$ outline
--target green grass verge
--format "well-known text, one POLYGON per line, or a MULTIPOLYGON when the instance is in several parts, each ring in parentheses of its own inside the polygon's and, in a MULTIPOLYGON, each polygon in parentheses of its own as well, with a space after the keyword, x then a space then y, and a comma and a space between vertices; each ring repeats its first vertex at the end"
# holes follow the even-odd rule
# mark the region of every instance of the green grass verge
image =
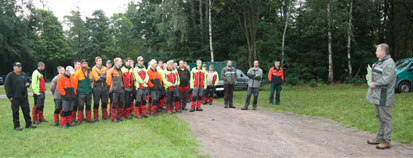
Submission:
MULTIPOLYGON (((51 95, 46 95, 45 117, 49 122, 40 124, 37 129, 25 129, 21 132, 17 132, 12 129, 13 128, 10 104, 6 99, 0 99, 0 114, 0 126, 1 124, 0 133, 0 157, 199 157, 197 156, 199 146, 187 123, 178 117, 170 114, 163 114, 159 117, 152 117, 142 120, 134 119, 121 122, 117 124, 113 123, 109 120, 101 120, 99 123, 91 124, 84 123, 80 125, 66 129, 53 126, 53 114, 54 106, 51 95)), ((23 128, 25 124, 21 111, 20 110, 20 123, 23 128)), ((32 105, 32 96, 29 99, 32 105)))
MULTIPOLYGON (((262 88, 259 95, 258 108, 262 106, 271 108, 268 110, 283 111, 290 111, 299 114, 327 117, 341 122, 350 127, 354 127, 374 133, 377 131, 378 125, 378 121, 375 116, 374 105, 371 104, 365 101, 367 90, 367 86, 335 85, 331 85, 329 86, 323 85, 315 88, 312 88, 308 86, 284 87, 281 96, 281 106, 269 105, 268 102, 268 98, 270 93, 267 86, 262 88)), ((407 94, 396 94, 395 99, 395 106, 393 106, 392 111, 394 126, 393 140, 403 143, 413 143, 413 93, 409 93, 407 94)), ((234 104, 239 106, 245 104, 246 91, 234 91, 234 104)), ((223 102, 222 98, 217 101, 223 102)))

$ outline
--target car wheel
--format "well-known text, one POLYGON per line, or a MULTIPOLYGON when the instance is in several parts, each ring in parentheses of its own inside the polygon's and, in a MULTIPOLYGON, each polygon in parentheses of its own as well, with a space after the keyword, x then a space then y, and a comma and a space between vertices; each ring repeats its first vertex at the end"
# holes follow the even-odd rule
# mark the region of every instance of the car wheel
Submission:
POLYGON ((400 93, 408 93, 410 90, 410 86, 411 86, 409 82, 405 81, 404 81, 400 83, 398 89, 400 93))
POLYGON ((224 97, 224 92, 222 91, 218 92, 217 93, 217 97, 220 98, 224 97))

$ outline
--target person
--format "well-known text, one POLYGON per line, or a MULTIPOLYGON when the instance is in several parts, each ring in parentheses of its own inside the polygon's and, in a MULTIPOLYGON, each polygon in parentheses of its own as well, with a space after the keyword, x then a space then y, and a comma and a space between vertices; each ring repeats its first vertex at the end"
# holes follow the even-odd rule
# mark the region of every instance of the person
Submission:
POLYGON ((212 65, 209 65, 209 69, 206 75, 207 83, 207 87, 206 92, 204 96, 204 102, 210 105, 212 105, 214 93, 215 93, 215 88, 217 85, 219 80, 219 76, 217 72, 215 71, 214 70, 214 65, 210 64, 212 65))
MULTIPOLYGON (((207 94, 207 88, 205 88, 202 93, 203 93, 202 101, 202 105, 206 105, 207 104, 207 100, 205 99, 207 94)), ((202 65, 202 69, 205 73, 206 71, 206 75, 208 73, 207 69, 207 65, 205 64, 202 65)))
POLYGON ((179 83, 180 83, 178 88, 179 90, 180 101, 181 109, 183 110, 187 110, 186 107, 187 101, 188 103, 188 98, 190 77, 190 72, 186 67, 183 60, 179 61, 179 67, 177 71, 178 71, 179 79, 179 83))
MULTIPOLYGON (((390 49, 388 45, 383 43, 376 46, 376 55, 379 60, 372 65, 372 78, 367 94, 366 98, 367 102, 373 103, 375 106, 375 111, 379 126, 377 134, 375 139, 369 139, 366 143, 376 145, 376 149, 386 149, 391 147, 390 143, 393 131, 393 123, 392 118, 391 109, 394 103, 394 99, 395 87, 397 79, 396 70, 395 72, 396 67, 395 63, 390 54, 390 49)), ((367 80, 369 80, 368 76, 366 75, 367 80)))
POLYGON ((62 97, 62 103, 61 122, 61 126, 64 128, 68 128, 69 126, 73 126, 72 123, 73 120, 71 116, 71 112, 76 101, 76 93, 77 95, 76 84, 77 84, 73 76, 74 72, 73 67, 69 66, 67 66, 65 71, 64 74, 60 75, 57 82, 57 89, 60 94, 62 97))
POLYGON ((174 68, 174 64, 173 60, 169 60, 168 62, 167 60, 167 66, 166 70, 163 75, 163 81, 166 91, 166 99, 167 97, 166 106, 166 113, 170 112, 173 113, 177 112, 181 112, 179 100, 179 95, 177 89, 177 88, 179 85, 179 76, 177 72, 174 68), (175 106, 175 107, 173 106, 174 104, 175 106))
MULTIPOLYGON (((112 112, 111 113, 112 107, 111 109, 113 102, 113 96, 111 92, 109 92, 109 88, 111 87, 107 86, 107 90, 109 99, 109 109, 108 118, 112 117, 111 116, 111 114, 112 112)), ((107 60, 106 63, 106 73, 108 73, 108 71, 112 68, 112 64, 113 65, 111 60, 107 60)))
POLYGON ((9 73, 8 74, 5 80, 5 82, 4 86, 6 91, 6 95, 10 102, 11 102, 11 106, 13 119, 14 130, 18 131, 22 131, 22 128, 20 127, 19 116, 19 107, 21 107, 26 124, 26 128, 36 128, 36 126, 32 124, 31 118, 30 115, 30 109, 28 99, 27 87, 31 86, 30 85, 30 82, 28 77, 26 73, 22 72, 22 66, 20 62, 14 62, 13 65, 13 71, 9 73))
POLYGON ((146 106, 147 90, 149 77, 147 74, 146 69, 144 63, 144 58, 140 55, 137 59, 137 63, 138 65, 134 68, 133 72, 135 77, 135 81, 136 95, 136 102, 134 111, 135 113, 135 117, 141 119, 142 117, 147 118, 148 116, 146 110, 146 106))
POLYGON ((128 57, 124 59, 125 65, 125 66, 121 68, 121 69, 123 76, 123 83, 125 91, 125 106, 123 107, 121 116, 121 120, 123 120, 126 118, 131 119, 132 117, 130 114, 130 109, 133 102, 132 102, 134 94, 132 93, 134 93, 133 88, 135 80, 133 74, 133 60, 132 60, 128 57))
POLYGON ((274 100, 274 90, 276 93, 276 105, 280 105, 280 95, 282 88, 282 84, 284 81, 284 75, 283 68, 280 67, 280 61, 276 60, 274 62, 274 67, 271 68, 268 74, 268 79, 271 84, 270 90, 269 103, 270 104, 272 105, 274 100))
POLYGON ((45 66, 44 62, 38 62, 37 64, 37 68, 32 74, 32 82, 31 84, 33 92, 34 103, 32 115, 34 124, 37 124, 41 122, 48 122, 44 118, 43 112, 45 100, 45 80, 43 74, 45 67, 45 66))
POLYGON ((124 118, 125 117, 121 117, 121 109, 124 109, 125 103, 125 92, 124 88, 123 75, 121 70, 122 64, 122 59, 120 58, 115 58, 114 61, 115 66, 108 71, 107 76, 106 82, 109 87, 110 85, 110 88, 109 92, 113 93, 113 101, 111 114, 112 118, 112 122, 117 123, 120 121, 118 120, 123 120, 124 118), (117 104, 119 104, 119 108, 116 108, 117 104))
POLYGON ((78 121, 76 122, 81 123, 84 119, 84 108, 86 104, 86 122, 89 123, 94 123, 96 122, 91 120, 91 107, 92 95, 91 97, 92 89, 92 74, 89 66, 88 65, 88 61, 84 58, 81 62, 81 69, 77 70, 74 75, 75 86, 77 94, 78 112, 78 121))
POLYGON ((254 95, 253 106, 253 110, 256 110, 257 108, 257 104, 260 86, 261 86, 261 82, 263 73, 262 69, 259 67, 259 63, 256 59, 256 61, 254 61, 254 67, 250 68, 247 73, 248 79, 249 77, 248 83, 248 87, 247 91, 246 102, 243 108, 240 109, 243 110, 248 110, 248 107, 250 103, 250 99, 252 94, 254 95))
POLYGON ((101 101, 102 109, 102 119, 105 120, 107 119, 107 109, 108 99, 109 95, 106 83, 106 67, 102 65, 102 59, 99 55, 98 57, 95 57, 95 61, 96 65, 92 68, 93 88, 92 90, 93 94, 93 99, 94 105, 93 107, 94 121, 97 122, 99 121, 99 104, 101 101))
POLYGON ((224 85, 224 100, 225 108, 235 108, 235 106, 233 106, 233 93, 237 76, 236 69, 232 67, 232 61, 230 60, 227 61, 227 66, 222 69, 221 74, 222 79, 223 77, 224 85))
MULTIPOLYGON (((77 123, 76 118, 76 116, 78 112, 78 105, 77 98, 73 107, 72 114, 73 125, 74 124, 76 124, 77 123)), ((81 70, 81 65, 80 61, 76 60, 74 62, 74 72, 77 72, 80 68, 81 70)), ((80 123, 79 121, 78 123, 80 123)))
MULTIPOLYGON (((162 88, 160 94, 160 104, 158 104, 158 111, 162 111, 164 105, 166 101, 166 90, 163 84, 165 83, 161 82, 162 88)), ((158 61, 158 65, 157 70, 159 74, 160 72, 161 77, 163 76, 166 69, 166 64, 161 61, 162 60, 158 61)))
POLYGON ((147 72, 149 78, 148 85, 150 88, 150 100, 152 104, 151 109, 151 115, 155 117, 158 117, 157 110, 160 106, 159 107, 160 101, 160 97, 162 89, 164 89, 161 84, 163 81, 161 74, 157 70, 157 63, 155 59, 152 59, 149 63, 150 67, 148 71, 147 72))
POLYGON ((52 80, 50 87, 51 87, 50 89, 52 93, 52 95, 54 99, 55 106, 54 117, 54 126, 59 126, 59 116, 61 112, 62 106, 62 98, 59 92, 57 91, 56 90, 58 78, 65 73, 65 71, 64 67, 60 66, 57 67, 58 74, 52 80))
POLYGON ((204 88, 205 90, 207 86, 206 79, 206 73, 203 69, 202 71, 202 61, 198 59, 196 62, 197 66, 198 67, 194 67, 191 71, 190 86, 193 90, 192 91, 192 103, 190 112, 199 111, 203 111, 203 109, 201 107, 201 102, 203 95, 204 88))

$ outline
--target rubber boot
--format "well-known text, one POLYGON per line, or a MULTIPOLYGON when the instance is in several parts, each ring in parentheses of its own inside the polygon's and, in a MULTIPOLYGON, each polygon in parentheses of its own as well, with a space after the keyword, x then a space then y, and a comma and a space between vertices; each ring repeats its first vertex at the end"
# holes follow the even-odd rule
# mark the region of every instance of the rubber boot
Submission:
POLYGON ((57 123, 59 123, 59 114, 58 113, 54 113, 54 121, 55 125, 57 123))
POLYGON ((61 122, 60 122, 62 127, 67 123, 66 119, 68 118, 66 116, 62 116, 61 118, 61 122))
POLYGON ((100 109, 93 109, 93 113, 95 122, 97 122, 99 119, 98 120, 99 116, 98 112, 99 114, 98 110, 100 109))
POLYGON ((86 122, 90 123, 94 123, 91 121, 91 110, 86 110, 86 122))
POLYGON ((201 109, 201 101, 199 99, 197 102, 197 106, 196 111, 203 111, 203 109, 201 109))
MULTIPOLYGON (((146 109, 146 105, 141 104, 140 106, 140 110, 142 114, 142 116, 146 118, 147 116, 148 118, 148 115, 146 109)), ((149 110, 150 110, 150 109, 149 108, 149 110)))
POLYGON ((84 115, 83 117, 84 113, 83 115, 83 110, 78 110, 78 123, 81 123, 84 119, 84 115))
POLYGON ((209 104, 210 106, 213 102, 213 97, 209 97, 209 104))
POLYGON ((72 117, 71 115, 72 119, 72 120, 76 121, 76 116, 77 110, 73 110, 72 113, 72 117))
POLYGON ((113 122, 117 120, 117 114, 116 109, 114 109, 110 108, 112 109, 111 112, 111 118, 113 122))
POLYGON ((39 110, 38 113, 38 117, 40 122, 46 122, 48 121, 44 119, 43 110, 39 110))
MULTIPOLYGON (((105 120, 108 118, 107 108, 102 108, 102 119, 105 120)), ((111 109, 111 108, 110 107, 110 109, 111 109)))
POLYGON ((179 101, 175 101, 175 111, 177 112, 181 112, 180 103, 179 101))
POLYGON ((194 112, 196 108, 197 105, 195 104, 197 104, 196 101, 192 101, 191 108, 190 112, 194 112))

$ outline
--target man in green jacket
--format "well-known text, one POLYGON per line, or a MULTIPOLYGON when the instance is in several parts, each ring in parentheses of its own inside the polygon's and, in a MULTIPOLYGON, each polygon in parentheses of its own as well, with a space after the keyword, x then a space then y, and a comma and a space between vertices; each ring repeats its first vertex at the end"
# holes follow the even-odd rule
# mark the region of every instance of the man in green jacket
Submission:
MULTIPOLYGON (((379 121, 379 128, 375 139, 369 139, 367 144, 372 144, 377 145, 376 148, 379 149, 383 149, 390 148, 391 137, 393 132, 393 123, 392 119, 391 108, 394 103, 394 99, 395 85, 397 80, 396 77, 397 77, 395 69, 396 68, 394 60, 391 57, 389 51, 389 46, 384 43, 376 46, 376 54, 378 61, 372 65, 372 79, 367 93, 366 100, 371 103, 375 104, 375 108, 376 116, 379 121)), ((365 77, 369 80, 368 76, 365 77)))
POLYGON ((221 72, 221 76, 224 81, 224 89, 225 93, 224 100, 225 108, 235 108, 235 106, 233 106, 233 93, 237 77, 236 69, 232 67, 232 61, 230 60, 227 61, 227 66, 223 68, 221 72))
POLYGON ((37 67, 37 68, 32 74, 32 83, 31 83, 33 91, 34 103, 32 115, 33 115, 33 121, 36 125, 37 124, 41 122, 47 122, 44 118, 43 112, 45 99, 45 80, 43 74, 45 67, 45 66, 44 62, 38 62, 37 67))

